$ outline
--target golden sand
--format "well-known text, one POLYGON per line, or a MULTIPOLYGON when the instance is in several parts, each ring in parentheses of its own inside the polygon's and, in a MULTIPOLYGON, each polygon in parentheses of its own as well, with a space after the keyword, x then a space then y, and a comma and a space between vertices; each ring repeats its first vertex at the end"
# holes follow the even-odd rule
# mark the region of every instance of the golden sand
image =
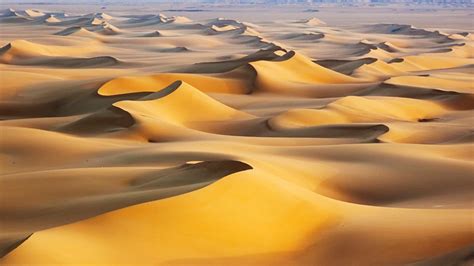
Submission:
POLYGON ((432 30, 407 25, 375 23, 337 26, 319 18, 287 19, 249 23, 232 19, 191 19, 181 16, 90 13, 82 15, 32 10, 8 10, 0 18, 1 35, 0 66, 0 146, 0 246, 1 264, 187 265, 455 265, 472 263, 473 224, 472 205, 474 79, 472 75, 474 45, 471 33, 455 29, 432 30))

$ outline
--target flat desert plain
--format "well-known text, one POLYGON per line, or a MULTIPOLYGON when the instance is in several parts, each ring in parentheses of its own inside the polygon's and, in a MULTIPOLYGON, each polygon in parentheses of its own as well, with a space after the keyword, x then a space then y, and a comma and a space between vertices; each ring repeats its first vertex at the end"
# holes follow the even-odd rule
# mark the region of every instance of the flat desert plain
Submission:
POLYGON ((42 6, 30 9, 20 5, 4 9, 0 19, 0 163, 0 264, 87 265, 371 265, 473 265, 473 146, 474 102, 472 10, 433 10, 322 8, 318 13, 295 7, 217 8, 192 12, 168 11, 136 4, 103 10, 98 6, 42 6))

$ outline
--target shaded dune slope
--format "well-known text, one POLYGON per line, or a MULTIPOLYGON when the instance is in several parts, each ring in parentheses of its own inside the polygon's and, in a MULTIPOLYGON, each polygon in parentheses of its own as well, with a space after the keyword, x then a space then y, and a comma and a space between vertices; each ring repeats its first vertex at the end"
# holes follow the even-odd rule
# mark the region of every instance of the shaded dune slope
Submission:
MULTIPOLYGON (((75 68, 88 67, 104 67, 117 65, 121 62, 114 57, 108 56, 101 56, 85 58, 81 57, 71 57, 71 55, 87 53, 77 47, 57 46, 50 46, 37 44, 22 40, 18 40, 8 44, 0 49, 0 62, 5 64, 28 65, 38 65, 60 67, 68 68, 71 67, 75 68)), ((97 50, 97 48, 89 48, 90 51, 97 50)))

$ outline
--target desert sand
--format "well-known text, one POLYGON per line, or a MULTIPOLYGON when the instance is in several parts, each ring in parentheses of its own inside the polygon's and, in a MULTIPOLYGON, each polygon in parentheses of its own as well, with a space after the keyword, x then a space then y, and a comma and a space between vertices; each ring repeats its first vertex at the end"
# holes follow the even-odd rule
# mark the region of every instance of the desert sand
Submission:
POLYGON ((40 9, 23 9, 19 7, 5 9, 0 18, 0 163, 0 264, 7 265, 23 264, 170 265, 472 265, 474 245, 473 226, 474 38, 467 22, 473 15, 467 11, 438 11, 441 22, 427 10, 421 16, 404 14, 397 19, 389 9, 373 16, 344 12, 337 17, 331 8, 317 13, 272 10, 249 13, 217 10, 191 14, 149 12, 128 6, 105 12, 53 6, 40 9))

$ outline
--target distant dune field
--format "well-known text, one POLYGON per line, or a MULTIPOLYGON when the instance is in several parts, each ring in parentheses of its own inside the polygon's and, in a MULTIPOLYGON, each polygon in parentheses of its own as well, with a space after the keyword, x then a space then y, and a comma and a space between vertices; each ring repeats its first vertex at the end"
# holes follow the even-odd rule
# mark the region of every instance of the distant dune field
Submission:
POLYGON ((291 8, 279 13, 276 7, 239 14, 236 9, 214 8, 189 17, 176 10, 165 14, 125 6, 105 12, 76 10, 70 6, 48 6, 43 9, 21 9, 22 5, 4 10, 0 18, 0 264, 5 265, 269 265, 413 265, 471 265, 474 261, 473 212, 474 36, 466 21, 473 17, 468 11, 450 10, 420 11, 416 14, 402 13, 398 21, 391 9, 381 9, 365 19, 360 14, 370 14, 370 9, 352 13, 323 8, 320 13, 291 8))

